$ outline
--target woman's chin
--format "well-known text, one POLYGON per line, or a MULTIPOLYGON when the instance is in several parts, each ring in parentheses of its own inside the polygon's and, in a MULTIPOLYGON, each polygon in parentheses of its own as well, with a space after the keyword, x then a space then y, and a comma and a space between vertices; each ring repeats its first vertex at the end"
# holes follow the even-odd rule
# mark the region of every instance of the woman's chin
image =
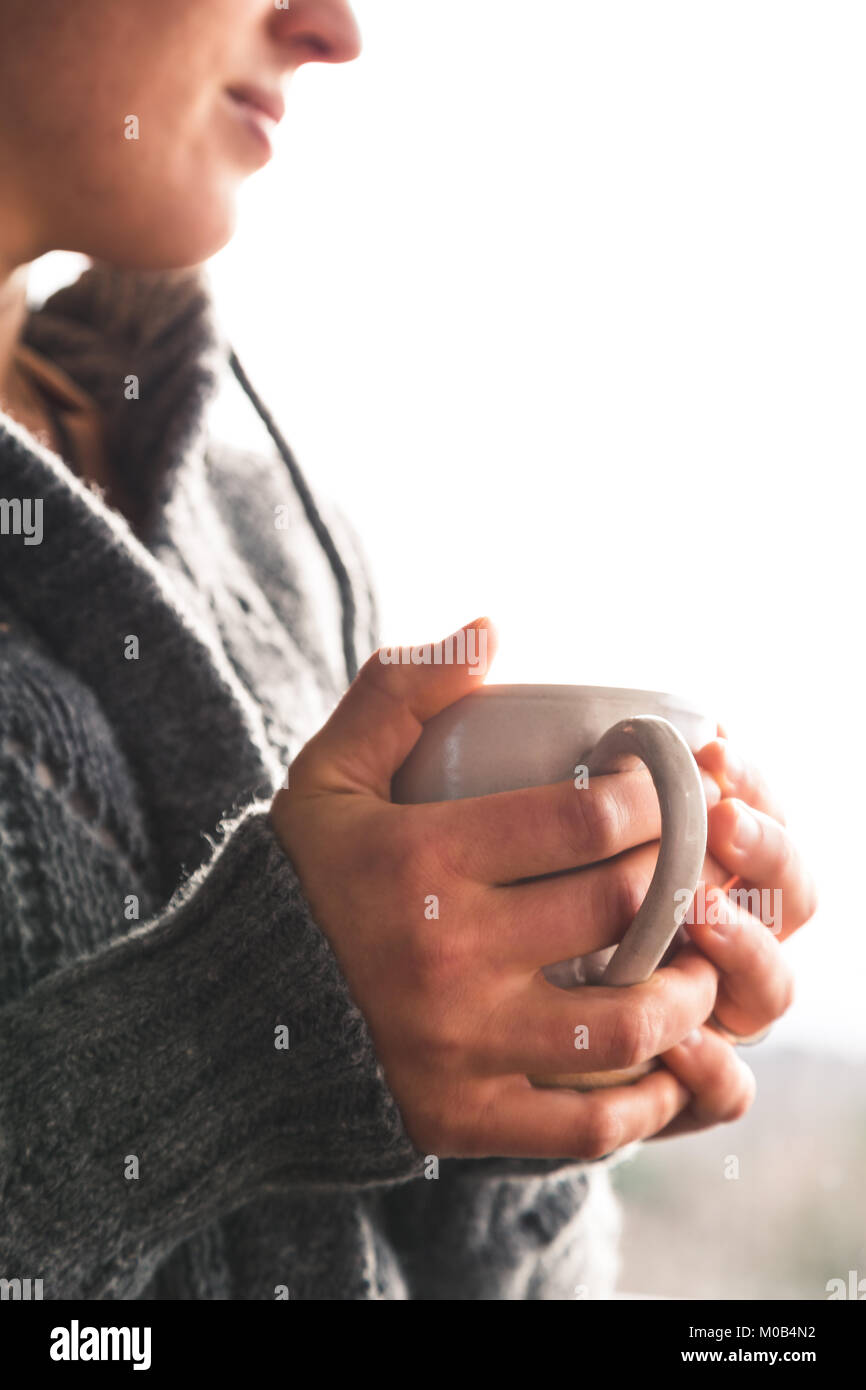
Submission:
POLYGON ((205 262, 222 249, 232 239, 237 221, 235 204, 233 200, 212 209, 208 218, 202 218, 200 206, 191 216, 175 213, 171 217, 154 218, 152 224, 134 234, 117 232, 107 240, 100 235, 88 239, 87 244, 65 247, 122 269, 155 271, 187 268, 205 262))

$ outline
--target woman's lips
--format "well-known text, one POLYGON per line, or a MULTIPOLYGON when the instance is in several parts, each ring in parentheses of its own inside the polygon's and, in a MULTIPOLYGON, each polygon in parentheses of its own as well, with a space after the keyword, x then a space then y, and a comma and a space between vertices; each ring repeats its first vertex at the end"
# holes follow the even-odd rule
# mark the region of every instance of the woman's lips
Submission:
POLYGON ((273 123, 279 123, 285 112, 285 102, 280 92, 270 90, 251 84, 240 84, 227 89, 229 95, 241 105, 249 106, 268 116, 273 123))
POLYGON ((285 104, 281 93, 270 91, 247 83, 226 89, 226 95, 237 116, 242 120, 245 126, 256 138, 268 157, 273 153, 271 139, 272 131, 282 118, 285 112, 285 104))

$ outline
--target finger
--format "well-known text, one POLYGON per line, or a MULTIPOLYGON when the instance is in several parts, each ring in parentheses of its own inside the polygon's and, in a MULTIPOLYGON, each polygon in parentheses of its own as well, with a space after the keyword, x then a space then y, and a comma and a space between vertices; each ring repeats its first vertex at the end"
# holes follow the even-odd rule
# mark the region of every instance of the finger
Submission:
POLYGON ((734 749, 726 738, 718 738, 708 743, 694 755, 699 766, 711 774, 718 784, 724 796, 735 796, 771 816, 781 824, 785 825, 785 818, 778 800, 768 787, 765 780, 756 768, 734 749))
POLYGON ((505 1156, 539 1158, 599 1159, 630 1143, 647 1138, 672 1122, 676 1115, 690 1102, 690 1093, 669 1070, 661 1068, 635 1084, 582 1094, 566 1089, 536 1089, 524 1077, 511 1079, 497 1094, 495 1103, 491 1104, 481 1140, 473 1135, 470 1156, 505 1156))
MULTIPOLYGON (((496 954, 511 965, 532 970, 616 945, 638 913, 648 891, 657 863, 659 846, 657 842, 625 851, 614 859, 593 864, 573 872, 490 888, 479 924, 487 940, 496 940, 496 954)), ((702 871, 705 884, 722 886, 731 874, 707 854, 702 871)))
POLYGON ((736 901, 760 918, 780 939, 784 939, 815 914, 817 906, 817 889, 798 852, 788 831, 773 817, 750 807, 737 798, 726 798, 708 812, 708 852, 733 874, 738 875, 746 886, 732 889, 736 901))
MULTIPOLYGON (((597 863, 643 844, 658 840, 662 824, 657 794, 647 767, 641 765, 625 771, 592 776, 586 785, 568 781, 428 805, 432 834, 455 873, 482 883, 504 885, 597 863)), ((707 805, 718 804, 721 795, 713 779, 707 776, 704 783, 707 805)))
POLYGON ((648 845, 624 852, 614 860, 593 864, 571 873, 493 888, 488 890, 490 938, 495 939, 497 954, 516 967, 534 971, 542 966, 616 945, 636 915, 651 882, 657 858, 657 845, 648 845))
POLYGON ((756 1091, 755 1076, 730 1045, 709 1027, 700 1027, 662 1055, 662 1060, 692 1095, 690 1104, 665 1128, 654 1137, 659 1139, 723 1123, 730 1123, 742 1117, 752 1104, 756 1091))
POLYGON ((489 884, 506 884, 599 862, 659 837, 661 826, 658 799, 649 773, 641 766, 625 772, 593 776, 587 786, 576 787, 569 781, 429 805, 431 826, 453 870, 463 877, 489 884))
POLYGON ((786 1012, 794 998, 794 976, 777 939, 760 920, 736 904, 725 892, 707 890, 704 922, 685 923, 689 936, 709 958, 720 972, 719 992, 714 1009, 715 1016, 723 1026, 739 1036, 747 1037, 762 1030, 786 1012))
MULTIPOLYGON (((613 859, 587 865, 581 869, 489 888, 480 926, 488 939, 495 940, 497 955, 514 966, 533 969, 616 945, 639 911, 649 889, 657 863, 659 848, 658 841, 624 851, 613 859)), ((729 872, 707 854, 702 870, 705 884, 723 885, 730 877, 729 872)))
POLYGON ((627 987, 579 986, 565 991, 538 974, 526 985, 512 989, 491 1016, 486 1016, 472 1047, 473 1067, 490 1075, 513 1073, 549 1076, 627 1069, 651 1059, 710 1016, 715 1002, 719 978, 713 966, 695 947, 684 947, 669 965, 655 972, 647 982, 627 987))
POLYGON ((497 647, 496 631, 489 618, 481 618, 440 642, 417 648, 381 648, 369 658, 323 728, 304 747, 290 766, 290 789, 304 793, 320 790, 366 792, 390 801, 392 778, 419 739, 424 723, 457 700, 477 689, 497 647), (422 658, 417 664, 408 658, 417 652, 422 658))
POLYGON ((702 881, 706 887, 713 886, 721 887, 730 883, 732 877, 729 870, 708 853, 705 857, 702 869, 702 881))

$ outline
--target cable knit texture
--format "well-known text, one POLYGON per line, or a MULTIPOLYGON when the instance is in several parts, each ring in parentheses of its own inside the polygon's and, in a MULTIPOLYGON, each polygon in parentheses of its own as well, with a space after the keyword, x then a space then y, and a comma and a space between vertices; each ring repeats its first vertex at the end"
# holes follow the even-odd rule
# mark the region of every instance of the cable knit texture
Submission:
POLYGON ((42 1278, 47 1299, 275 1299, 464 1299, 605 1297, 615 1278, 616 1211, 605 1162, 445 1160, 437 1180, 410 1140, 363 1019, 267 817, 287 761, 327 718, 361 661, 378 645, 376 602, 357 536, 337 507, 312 496, 287 447, 240 372, 233 378, 205 272, 141 273, 96 265, 29 316, 24 340, 60 366, 102 407, 111 462, 147 515, 137 532, 24 428, 0 413, 0 1006, 0 1278, 42 1278), (230 449, 211 438, 209 410, 219 390, 236 391, 257 447, 230 449), (14 523, 16 501, 42 504, 42 542, 33 545, 14 523))

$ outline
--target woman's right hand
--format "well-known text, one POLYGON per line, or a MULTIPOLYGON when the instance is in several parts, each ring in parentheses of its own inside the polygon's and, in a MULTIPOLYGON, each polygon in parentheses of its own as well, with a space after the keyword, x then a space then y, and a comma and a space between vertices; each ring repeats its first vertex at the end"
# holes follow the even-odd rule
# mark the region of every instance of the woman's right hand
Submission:
MULTIPOLYGON (((705 1048, 706 1062, 693 1061, 687 1087, 663 1066, 636 1083, 587 1093, 534 1087, 526 1077, 630 1068, 675 1046, 712 1013, 719 978, 712 964, 691 944, 643 984, 623 988, 595 986, 564 991, 546 981, 542 966, 616 944, 636 913, 653 873, 661 824, 656 794, 645 769, 592 778, 585 789, 566 782, 489 796, 418 805, 392 804, 391 780, 432 716, 477 687, 478 679, 465 665, 385 665, 373 654, 325 725, 291 763, 289 786, 274 796, 271 820, 369 1027, 388 1083, 416 1149, 442 1157, 596 1158, 663 1130, 694 1101, 701 1126, 731 1120, 746 1112, 755 1089, 752 1075, 730 1046, 705 1048), (586 1027, 588 1046, 575 1047, 576 1029, 586 1027), (539 879, 575 867, 582 872, 539 879)), ((488 654, 495 650, 495 632, 488 624, 488 654)))

